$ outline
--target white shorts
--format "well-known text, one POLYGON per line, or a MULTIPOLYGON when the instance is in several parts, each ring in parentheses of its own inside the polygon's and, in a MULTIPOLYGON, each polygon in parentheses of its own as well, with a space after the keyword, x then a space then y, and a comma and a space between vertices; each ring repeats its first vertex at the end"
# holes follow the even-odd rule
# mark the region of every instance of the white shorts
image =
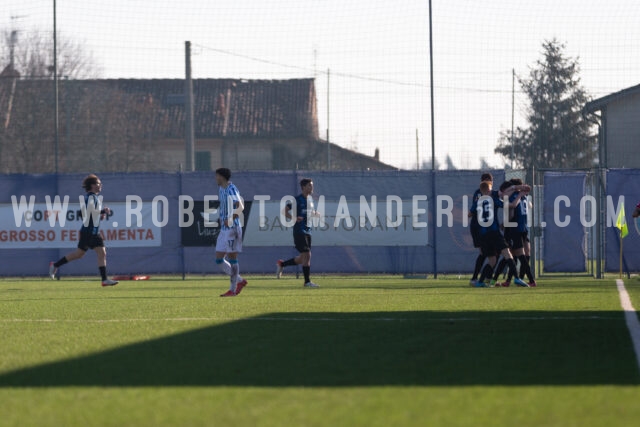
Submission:
POLYGON ((239 226, 235 226, 237 227, 221 229, 218 235, 216 245, 216 252, 234 253, 238 253, 242 252, 242 228, 239 226))

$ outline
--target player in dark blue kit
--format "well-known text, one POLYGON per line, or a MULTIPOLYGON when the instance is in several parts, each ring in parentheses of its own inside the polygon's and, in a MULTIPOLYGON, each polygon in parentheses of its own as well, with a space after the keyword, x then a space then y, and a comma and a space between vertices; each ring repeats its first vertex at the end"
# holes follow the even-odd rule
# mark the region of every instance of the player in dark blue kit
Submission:
POLYGON ((99 232, 99 221, 112 212, 108 207, 102 208, 102 204, 101 200, 98 196, 102 189, 102 183, 96 175, 92 174, 84 178, 82 186, 87 192, 84 197, 84 205, 81 206, 84 220, 80 233, 79 243, 75 251, 63 257, 55 263, 51 262, 49 268, 49 276, 54 279, 59 267, 71 261, 82 258, 89 249, 93 249, 97 255, 98 264, 103 286, 113 286, 118 284, 118 281, 111 280, 107 277, 106 268, 106 251, 102 237, 99 232), (98 214, 95 222, 93 214, 98 214))
MULTIPOLYGON (((522 192, 519 204, 514 208, 511 220, 517 224, 515 227, 505 227, 505 236, 511 243, 511 251, 513 256, 519 261, 520 265, 519 278, 523 279, 526 275, 529 281, 529 286, 533 287, 537 286, 532 273, 529 262, 530 244, 528 234, 528 215, 529 203, 527 197, 529 192, 522 192)), ((515 178, 510 181, 514 186, 522 185, 522 180, 515 178)), ((514 193, 509 200, 513 201, 519 193, 514 193)))
MULTIPOLYGON (((492 184, 485 181, 480 184, 480 189, 482 196, 472 205, 471 210, 476 212, 481 229, 480 233, 481 246, 483 253, 487 258, 488 262, 482 270, 480 278, 475 285, 477 287, 486 287, 485 280, 491 277, 496 261, 497 254, 502 254, 509 269, 509 278, 515 277, 514 281, 518 286, 527 287, 529 286, 518 277, 515 264, 503 235, 501 234, 499 221, 498 210, 503 207, 503 203, 498 193, 492 191, 492 184)), ((502 193, 509 195, 516 191, 528 191, 528 186, 513 186, 502 193)), ((509 205, 517 206, 517 202, 509 205)))
MULTIPOLYGON (((480 225, 479 225, 476 212, 474 211, 469 213, 470 221, 470 231, 472 238, 474 248, 478 248, 480 252, 476 259, 474 270, 470 283, 473 286, 476 282, 486 258, 481 249, 480 236, 480 225)), ((489 173, 484 173, 481 177, 481 181, 493 182, 493 176, 489 173)), ((472 204, 477 202, 482 195, 478 188, 472 196, 472 204)))
POLYGON ((283 270, 286 266, 302 265, 304 277, 304 286, 310 288, 318 288, 319 286, 310 280, 311 240, 311 229, 308 218, 316 214, 314 208, 311 196, 313 193, 313 184, 312 180, 308 178, 304 178, 300 182, 302 193, 295 197, 295 206, 290 203, 286 205, 284 213, 285 217, 289 220, 295 217, 296 222, 293 227, 293 231, 294 245, 299 254, 298 256, 285 261, 281 260, 277 260, 277 277, 280 278, 283 270))

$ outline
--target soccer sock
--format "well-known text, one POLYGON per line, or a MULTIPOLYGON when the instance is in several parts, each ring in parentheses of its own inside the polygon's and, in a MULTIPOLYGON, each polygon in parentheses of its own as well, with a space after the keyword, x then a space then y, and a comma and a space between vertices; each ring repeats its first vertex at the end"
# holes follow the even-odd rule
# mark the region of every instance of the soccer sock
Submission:
POLYGON ((533 273, 533 270, 531 270, 531 266, 530 261, 531 257, 529 255, 525 255, 525 256, 527 263, 528 268, 532 278, 534 282, 535 280, 533 273))
POLYGON ((99 269, 102 280, 107 280, 106 266, 100 266, 99 269))
POLYGON ((493 268, 488 264, 486 264, 482 270, 479 281, 484 283, 485 280, 491 276, 493 272, 493 268))
POLYGON ((478 276, 479 275, 483 265, 486 258, 483 254, 480 254, 476 259, 475 266, 472 278, 471 280, 477 280, 478 276))
POLYGON ((493 279, 497 281, 499 276, 504 270, 504 268, 506 264, 506 261, 502 256, 494 272, 493 279))
POLYGON ((508 270, 507 282, 511 282, 511 281, 514 276, 517 277, 517 271, 515 263, 513 259, 509 257, 506 261, 509 271, 508 270))
POLYGON ((291 259, 284 261, 282 265, 284 267, 290 266, 294 266, 296 265, 295 258, 291 258, 291 259))
POLYGON ((310 282, 310 266, 304 266, 302 267, 305 283, 305 284, 310 282))
POLYGON ((238 260, 230 260, 229 262, 231 271, 230 280, 231 278, 230 289, 230 290, 234 292, 236 291, 236 287, 239 280, 239 265, 238 260))
POLYGON ((61 258, 61 259, 54 263, 54 267, 58 268, 63 265, 69 262, 68 261, 66 257, 67 256, 61 258))
POLYGON ((521 264, 520 277, 522 279, 526 273, 526 275, 530 283, 534 281, 530 266, 527 260, 525 255, 520 255, 518 258, 521 264))
POLYGON ((222 259, 217 259, 215 260, 216 264, 218 264, 223 272, 228 275, 231 276, 232 272, 230 263, 224 258, 220 258, 222 259))

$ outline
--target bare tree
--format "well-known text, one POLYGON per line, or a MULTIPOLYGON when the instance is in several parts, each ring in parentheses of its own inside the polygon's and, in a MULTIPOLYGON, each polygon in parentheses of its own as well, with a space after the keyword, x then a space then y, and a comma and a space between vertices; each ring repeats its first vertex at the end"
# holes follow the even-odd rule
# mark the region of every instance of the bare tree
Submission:
POLYGON ((147 94, 133 94, 125 92, 110 84, 93 81, 71 81, 69 90, 75 92, 69 114, 73 117, 67 133, 69 138, 63 145, 63 170, 68 171, 125 172, 154 170, 158 156, 154 148, 155 134, 155 123, 161 113, 159 103, 147 94))
MULTIPOLYGON (((18 31, 14 44, 14 68, 24 78, 32 79, 45 78, 53 78, 53 41, 51 32, 43 32, 35 29, 26 31, 18 31)), ((96 78, 100 75, 100 71, 91 53, 86 47, 85 43, 69 38, 58 31, 57 43, 58 61, 58 76, 71 79, 79 79, 96 78)), ((2 40, 3 44, 0 50, 0 57, 3 63, 3 67, 9 64, 11 45, 11 31, 5 31, 2 40)))
MULTIPOLYGON (((89 171, 139 171, 152 170, 156 167, 157 151, 153 148, 155 124, 160 114, 160 104, 148 94, 130 93, 123 90, 113 81, 95 79, 99 73, 94 61, 82 43, 59 36, 58 48, 59 98, 59 171, 64 172, 89 171)), ((33 31, 21 36, 14 48, 14 67, 20 77, 13 71, 0 78, 0 111, 4 119, 0 130, 0 173, 43 173, 54 171, 54 97, 52 81, 52 43, 50 34, 33 31)), ((1 56, 9 64, 9 46, 4 45, 1 56)))

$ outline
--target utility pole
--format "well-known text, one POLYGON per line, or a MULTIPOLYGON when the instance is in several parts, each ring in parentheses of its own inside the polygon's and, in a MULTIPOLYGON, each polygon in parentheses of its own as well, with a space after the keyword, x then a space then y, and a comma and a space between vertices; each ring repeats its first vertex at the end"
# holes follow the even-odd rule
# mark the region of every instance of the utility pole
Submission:
POLYGON ((326 131, 327 149, 327 170, 331 170, 331 155, 330 132, 330 68, 327 71, 327 127, 326 131))
POLYGON ((431 198, 429 202, 431 206, 431 216, 433 223, 433 234, 432 238, 433 246, 433 273, 434 279, 437 279, 438 272, 437 259, 437 230, 435 225, 436 211, 436 172, 435 168, 436 164, 435 151, 435 132, 434 97, 434 77, 433 56, 432 5, 432 1, 429 0, 429 45, 430 67, 430 102, 431 136, 431 198))
POLYGON ((194 143, 195 139, 194 124, 194 113, 193 88, 191 62, 191 42, 186 40, 185 45, 185 126, 186 133, 185 137, 186 149, 186 171, 194 171, 195 167, 195 158, 194 143))
POLYGON ((430 64, 430 102, 431 134, 431 166, 432 171, 435 171, 435 136, 434 99, 434 78, 433 55, 433 42, 432 19, 432 2, 433 1, 429 0, 429 42, 430 64))
POLYGON ((516 69, 512 68, 512 95, 511 118, 511 169, 514 170, 515 149, 514 128, 515 106, 515 70, 516 69))
POLYGON ((419 148, 419 137, 418 128, 416 128, 416 170, 419 170, 420 168, 419 148))
POLYGON ((54 95, 54 167, 56 176, 59 172, 59 91, 58 80, 57 57, 57 9, 56 0, 53 0, 53 73, 54 95))

